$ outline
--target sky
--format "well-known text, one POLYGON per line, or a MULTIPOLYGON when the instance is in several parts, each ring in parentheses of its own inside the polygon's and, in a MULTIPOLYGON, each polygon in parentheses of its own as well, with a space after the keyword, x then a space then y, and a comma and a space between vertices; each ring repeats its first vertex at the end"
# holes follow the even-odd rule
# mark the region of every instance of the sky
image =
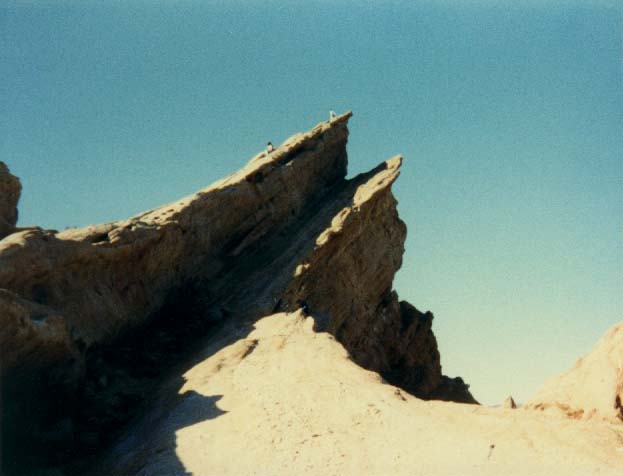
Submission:
POLYGON ((122 219, 194 192, 243 166, 269 139, 275 144, 328 118, 328 110, 353 110, 348 148, 351 176, 364 171, 398 153, 405 157, 401 177, 393 187, 408 234, 403 266, 394 283, 399 295, 423 311, 432 310, 444 373, 465 378, 477 399, 487 404, 498 404, 508 395, 526 401, 548 378, 569 368, 610 327, 623 319, 623 7, 616 1, 385 1, 381 2, 191 1, 7 1, 0 6, 0 157, 23 182, 19 224, 59 229, 122 219))

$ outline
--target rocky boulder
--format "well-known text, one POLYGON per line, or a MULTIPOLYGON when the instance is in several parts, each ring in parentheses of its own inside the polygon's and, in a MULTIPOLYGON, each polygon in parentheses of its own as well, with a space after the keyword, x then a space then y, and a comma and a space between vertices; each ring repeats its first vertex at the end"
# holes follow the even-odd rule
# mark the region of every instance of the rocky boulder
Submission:
POLYGON ((516 409, 517 407, 517 405, 512 396, 509 395, 504 401, 502 405, 503 408, 510 409, 516 409))

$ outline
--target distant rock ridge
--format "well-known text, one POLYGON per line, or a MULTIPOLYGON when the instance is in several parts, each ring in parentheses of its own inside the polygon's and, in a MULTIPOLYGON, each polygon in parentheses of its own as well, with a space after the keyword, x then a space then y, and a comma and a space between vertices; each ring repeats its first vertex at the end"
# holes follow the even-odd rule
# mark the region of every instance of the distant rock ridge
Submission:
POLYGON ((608 330, 591 351, 586 355, 578 360, 572 368, 564 373, 551 379, 527 402, 526 408, 544 411, 560 412, 570 417, 578 419, 588 419, 595 418, 617 423, 623 422, 623 323, 619 323, 608 330))
POLYGON ((394 157, 365 174, 346 180, 349 113, 288 139, 272 153, 259 153, 242 170, 190 196, 123 221, 57 232, 34 229, 19 231, 0 240, 0 357, 4 404, 3 434, 8 428, 15 439, 3 439, 5 455, 26 443, 38 449, 73 447, 94 449, 131 415, 138 402, 147 396, 160 368, 184 354, 187 342, 226 322, 238 333, 263 316, 299 308, 314 319, 316 329, 332 333, 360 366, 379 372, 390 382, 418 396, 476 403, 462 380, 443 376, 430 312, 423 313, 400 299, 392 288, 393 277, 401 265, 407 228, 398 216, 391 186, 398 177, 402 158, 394 157))

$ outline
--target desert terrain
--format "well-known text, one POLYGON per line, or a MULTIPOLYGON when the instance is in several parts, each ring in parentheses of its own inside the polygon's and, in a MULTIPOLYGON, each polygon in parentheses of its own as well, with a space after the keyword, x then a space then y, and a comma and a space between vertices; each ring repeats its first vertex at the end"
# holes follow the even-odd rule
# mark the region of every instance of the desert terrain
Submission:
POLYGON ((257 153, 243 169, 196 193, 122 221, 60 231, 17 226, 17 206, 21 190, 20 181, 0 162, 0 375, 2 379, 2 463, 5 474, 117 476, 307 475, 623 475, 623 327, 617 325, 567 373, 554 379, 524 405, 480 406, 461 377, 444 376, 441 356, 433 330, 434 315, 398 298, 392 282, 401 265, 407 228, 399 216, 391 187, 399 177, 403 157, 395 155, 371 170, 347 179, 348 112, 291 137, 275 149, 257 153))

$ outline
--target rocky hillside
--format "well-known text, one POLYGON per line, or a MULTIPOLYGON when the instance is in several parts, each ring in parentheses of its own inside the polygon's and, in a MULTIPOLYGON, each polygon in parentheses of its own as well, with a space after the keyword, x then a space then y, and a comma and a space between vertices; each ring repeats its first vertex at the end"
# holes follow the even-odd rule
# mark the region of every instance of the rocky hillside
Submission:
POLYGON ((571 417, 581 419, 597 418, 621 424, 623 417, 623 322, 611 328, 600 340, 591 352, 577 361, 571 369, 547 382, 528 403, 527 407, 539 410, 559 412, 571 417))
POLYGON ((369 172, 347 180, 347 114, 289 139, 272 153, 257 154, 244 169, 188 197, 124 221, 59 232, 31 228, 15 232, 0 241, 0 353, 3 401, 3 462, 7 470, 34 465, 64 464, 88 453, 96 454, 111 441, 171 372, 196 358, 210 342, 210 336, 226 328, 231 342, 249 335, 258 319, 279 312, 291 313, 298 309, 313 320, 316 330, 333 334, 357 364, 377 372, 393 384, 419 397, 474 402, 462 380, 443 377, 436 341, 431 328, 433 317, 400 300, 392 288, 393 277, 401 264, 406 228, 398 216, 390 185, 398 178, 401 157, 390 159, 369 172))

